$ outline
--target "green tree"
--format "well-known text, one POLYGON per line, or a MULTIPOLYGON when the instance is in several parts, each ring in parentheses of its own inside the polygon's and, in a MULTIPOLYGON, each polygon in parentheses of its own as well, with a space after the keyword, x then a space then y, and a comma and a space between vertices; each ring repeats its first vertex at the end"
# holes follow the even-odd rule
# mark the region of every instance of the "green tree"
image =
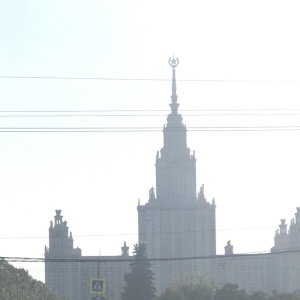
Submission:
POLYGON ((259 291, 257 292, 256 292, 250 296, 250 299, 253 300, 265 300, 269 299, 268 295, 266 293, 259 291))
POLYGON ((130 263, 131 271, 125 274, 124 277, 125 284, 124 289, 122 293, 122 300, 150 300, 154 298, 156 290, 153 284, 154 278, 153 272, 151 270, 149 261, 147 260, 146 249, 145 244, 135 244, 133 253, 134 255, 134 260, 130 263))
POLYGON ((172 287, 168 288, 159 298, 159 300, 209 300, 213 299, 215 288, 213 283, 209 281, 204 278, 195 277, 191 277, 187 278, 183 278, 175 283, 172 287))
POLYGON ((296 290, 298 291, 294 291, 293 294, 293 300, 300 300, 300 290, 296 290))
POLYGON ((243 290, 239 290, 237 284, 225 284, 224 286, 216 291, 214 298, 214 300, 249 300, 250 298, 248 294, 243 290))
POLYGON ((18 269, 9 264, 8 262, 2 259, 0 262, 0 300, 23 299, 40 300, 41 298, 49 300, 66 300, 66 298, 58 294, 51 290, 43 283, 34 279, 30 276, 26 270, 22 269, 18 269))
POLYGON ((179 287, 172 287, 174 288, 169 288, 157 299, 160 300, 182 300, 183 298, 183 294, 179 287))
POLYGON ((300 291, 296 291, 292 293, 280 293, 275 290, 274 289, 273 294, 270 298, 267 299, 272 300, 300 300, 300 291))

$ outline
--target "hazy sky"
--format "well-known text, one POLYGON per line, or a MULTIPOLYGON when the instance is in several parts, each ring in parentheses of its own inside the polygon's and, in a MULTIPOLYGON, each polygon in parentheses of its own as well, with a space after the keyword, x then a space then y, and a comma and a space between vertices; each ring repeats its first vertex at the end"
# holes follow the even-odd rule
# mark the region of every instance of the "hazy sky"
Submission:
MULTIPOLYGON (((162 131, 138 132, 58 132, 3 132, 4 128, 18 128, 147 127, 163 128, 168 113, 171 91, 171 70, 167 61, 173 54, 181 60, 177 70, 179 107, 188 128, 219 127, 234 127, 235 131, 188 131, 188 146, 196 152, 198 189, 204 182, 206 199, 215 198, 217 207, 217 253, 223 255, 226 242, 231 239, 235 253, 267 251, 273 246, 274 232, 283 217, 289 223, 300 203, 299 175, 300 165, 300 130, 300 102, 300 17, 300 2, 271 0, 203 1, 140 1, 55 1, 0 1, 0 196, 1 206, 0 229, 0 256, 44 257, 44 246, 48 244, 48 228, 56 209, 60 209, 73 234, 75 247, 79 246, 85 255, 119 255, 124 241, 133 249, 132 245, 137 242, 137 202, 147 202, 149 188, 155 185, 155 152, 162 147, 162 131), (11 79, 4 76, 62 77, 150 79, 145 81, 45 79, 11 79), (70 111, 91 111, 86 118, 70 111), (47 111, 67 111, 59 114, 80 116, 62 116, 47 111), (21 113, 15 111, 46 111, 45 113, 21 113), (255 127, 256 131, 244 131, 241 127, 255 127), (281 130, 262 130, 276 126, 281 130)), ((44 279, 43 265, 24 265, 35 278, 44 279)))

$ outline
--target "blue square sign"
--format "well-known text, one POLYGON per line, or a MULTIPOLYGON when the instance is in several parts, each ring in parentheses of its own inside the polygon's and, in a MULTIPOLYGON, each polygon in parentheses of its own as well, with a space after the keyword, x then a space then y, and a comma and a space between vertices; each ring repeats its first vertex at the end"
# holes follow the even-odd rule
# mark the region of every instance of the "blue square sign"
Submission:
POLYGON ((90 281, 90 293, 93 294, 105 294, 105 279, 95 278, 91 278, 90 281))

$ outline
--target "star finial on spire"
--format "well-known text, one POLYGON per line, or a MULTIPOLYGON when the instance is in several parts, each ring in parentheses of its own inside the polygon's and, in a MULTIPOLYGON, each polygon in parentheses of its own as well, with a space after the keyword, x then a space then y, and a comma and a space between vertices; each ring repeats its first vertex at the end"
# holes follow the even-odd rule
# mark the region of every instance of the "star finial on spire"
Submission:
POLYGON ((173 69, 176 68, 179 63, 179 59, 178 58, 174 58, 174 56, 173 54, 173 58, 169 58, 169 64, 173 69))
POLYGON ((176 85, 176 79, 175 68, 177 67, 179 63, 179 59, 178 58, 174 58, 174 56, 173 54, 173 58, 169 58, 169 64, 172 68, 172 92, 171 101, 172 103, 170 104, 171 108, 173 114, 177 114, 178 107, 179 105, 177 102, 176 85))

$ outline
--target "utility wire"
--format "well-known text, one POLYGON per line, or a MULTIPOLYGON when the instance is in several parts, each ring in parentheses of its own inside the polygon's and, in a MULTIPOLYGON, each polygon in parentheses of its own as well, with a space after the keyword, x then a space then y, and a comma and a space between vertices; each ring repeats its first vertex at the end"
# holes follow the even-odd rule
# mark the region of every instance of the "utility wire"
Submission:
MULTIPOLYGON (((100 81, 98 80, 105 81, 148 81, 165 82, 169 82, 173 79, 153 78, 126 78, 104 77, 78 77, 56 76, 18 76, 0 75, 0 79, 32 79, 55 80, 95 80, 100 81)), ((232 83, 230 82, 237 83, 300 83, 300 80, 251 80, 243 79, 245 80, 227 79, 177 79, 177 81, 182 82, 225 82, 232 83)))
MULTIPOLYGON (((66 263, 83 262, 94 262, 107 263, 112 262, 117 263, 130 262, 134 261, 134 257, 125 258, 121 256, 112 256, 112 258, 107 257, 103 258, 100 256, 83 256, 79 258, 40 258, 18 257, 0 257, 0 260, 4 260, 10 262, 62 262, 66 263)), ((249 257, 267 255, 269 256, 299 253, 300 249, 296 249, 294 250, 275 251, 273 252, 267 251, 263 251, 247 253, 243 253, 231 255, 215 255, 203 256, 181 257, 157 258, 152 258, 142 259, 140 260, 152 262, 161 261, 179 261, 196 260, 211 259, 232 258, 249 257)))
MULTIPOLYGON (((1 115, 0 113, 0 118, 49 118, 72 117, 167 117, 163 114, 44 114, 26 115, 22 114, 16 115, 1 115)), ((184 114, 184 117, 226 117, 230 117, 237 116, 235 117, 248 116, 264 116, 262 117, 271 116, 299 116, 300 113, 245 113, 211 113, 207 114, 184 114)))
MULTIPOLYGON (((107 110, 101 110, 95 109, 97 110, 0 110, 0 113, 80 113, 96 113, 119 112, 170 112, 170 109, 159 109, 161 110, 149 109, 144 110, 136 109, 129 110, 127 109, 123 109, 117 110, 119 109, 107 110)), ((262 111, 300 111, 300 108, 280 108, 274 109, 265 108, 261 109, 193 109, 179 110, 182 112, 242 112, 257 111, 255 112, 262 111)))
MULTIPOLYGON (((273 225, 269 227, 257 227, 233 228, 229 229, 205 230, 196 230, 184 231, 185 234, 189 233, 218 232, 235 231, 254 230, 271 229, 275 229, 273 225)), ((79 238, 100 237, 105 237, 126 236, 135 236, 138 234, 134 233, 119 233, 117 234, 95 234, 89 235, 91 234, 85 235, 72 235, 74 239, 75 238, 79 238)), ((0 237, 0 240, 4 240, 23 239, 48 239, 48 236, 40 236, 38 237, 0 237)), ((182 233, 183 232, 175 231, 171 231, 167 232, 150 232, 149 234, 153 235, 172 234, 182 233)), ((62 237, 53 237, 56 238, 64 238, 62 237)))
MULTIPOLYGON (((95 132, 122 133, 155 132, 161 132, 161 127, 0 127, 0 132, 3 133, 14 133, 12 132, 21 133, 69 133, 73 132, 78 133, 91 133, 95 132)), ((253 131, 251 132, 264 131, 300 131, 300 126, 240 126, 226 126, 210 127, 204 126, 202 127, 189 127, 188 130, 190 132, 211 131, 212 132, 230 132, 228 131, 238 132, 253 131)), ((182 131, 182 128, 169 128, 168 130, 176 132, 177 131, 182 131)))
MULTIPOLYGON (((0 113, 0 118, 39 118, 50 117, 54 118, 61 117, 165 117, 169 110, 66 110, 32 111, 28 110, 18 111, 9 110, 5 111, 3 109, 0 113)), ((300 116, 300 109, 253 109, 219 110, 199 110, 195 109, 193 110, 181 110, 184 114, 185 117, 200 117, 230 116, 300 116)))

